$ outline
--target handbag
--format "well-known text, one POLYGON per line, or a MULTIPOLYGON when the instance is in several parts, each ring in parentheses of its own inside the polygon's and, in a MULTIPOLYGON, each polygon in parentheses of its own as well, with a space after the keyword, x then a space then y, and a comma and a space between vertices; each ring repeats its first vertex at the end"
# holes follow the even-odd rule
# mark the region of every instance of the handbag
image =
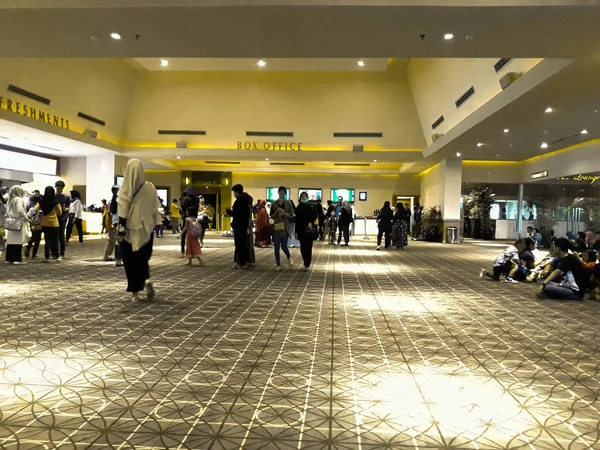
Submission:
POLYGON ((274 230, 278 232, 284 232, 286 231, 286 227, 284 222, 274 223, 274 230))
POLYGON ((23 223, 23 219, 9 216, 6 216, 4 220, 4 228, 9 231, 21 231, 23 227, 24 221, 23 223))

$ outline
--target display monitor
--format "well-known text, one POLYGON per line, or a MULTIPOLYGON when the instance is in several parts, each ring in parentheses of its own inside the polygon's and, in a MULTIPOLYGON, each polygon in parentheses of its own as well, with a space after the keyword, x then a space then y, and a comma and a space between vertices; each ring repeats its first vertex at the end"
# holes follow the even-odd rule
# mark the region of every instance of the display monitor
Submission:
POLYGON ((116 176, 115 179, 115 184, 120 187, 122 187, 121 186, 123 182, 124 177, 122 176, 116 176))
MULTIPOLYGON (((278 199, 279 198, 278 191, 279 187, 267 187, 266 190, 266 201, 268 201, 272 202, 278 199)), ((290 189, 286 187, 286 199, 290 200, 290 189)))
POLYGON ((333 202, 337 202, 338 198, 342 197, 344 201, 347 201, 351 203, 354 202, 355 198, 355 193, 354 189, 342 188, 334 188, 332 189, 331 190, 331 199, 333 202))
POLYGON ((309 201, 318 201, 322 200, 322 189, 304 188, 300 188, 298 192, 298 200, 300 200, 300 195, 304 192, 308 193, 309 201))

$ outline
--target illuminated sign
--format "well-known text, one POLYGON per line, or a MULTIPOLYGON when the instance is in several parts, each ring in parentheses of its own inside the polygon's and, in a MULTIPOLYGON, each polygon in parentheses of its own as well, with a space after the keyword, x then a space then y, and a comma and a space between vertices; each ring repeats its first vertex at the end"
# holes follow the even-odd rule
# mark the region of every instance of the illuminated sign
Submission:
POLYGON ((293 151, 302 150, 302 143, 298 142, 268 142, 246 141, 237 141, 237 149, 256 150, 269 150, 286 151, 290 150, 293 151))
POLYGON ((546 170, 538 172, 535 173, 532 173, 530 176, 531 179, 537 179, 544 178, 548 177, 548 171, 546 170))
POLYGON ((21 102, 0 96, 0 109, 2 109, 28 117, 68 130, 70 129, 70 125, 69 120, 30 106, 21 102))
POLYGON ((586 175, 580 174, 575 176, 569 177, 562 177, 558 178, 558 180, 569 181, 585 181, 590 183, 591 184, 595 183, 596 181, 600 180, 600 176, 598 175, 586 175))

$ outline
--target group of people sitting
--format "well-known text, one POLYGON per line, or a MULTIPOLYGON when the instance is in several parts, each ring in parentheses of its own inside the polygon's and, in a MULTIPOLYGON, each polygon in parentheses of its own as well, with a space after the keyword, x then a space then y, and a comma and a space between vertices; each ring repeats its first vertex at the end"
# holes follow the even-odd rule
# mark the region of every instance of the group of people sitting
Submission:
POLYGON ((590 299, 600 300, 600 265, 598 261, 598 255, 600 251, 600 232, 594 233, 589 232, 578 235, 582 240, 555 237, 551 238, 551 247, 547 255, 542 258, 536 260, 535 253, 537 245, 536 241, 530 237, 517 240, 514 244, 507 247, 494 261, 492 274, 483 268, 480 273, 480 278, 489 277, 496 281, 500 281, 501 276, 505 275, 505 281, 514 283, 521 282, 537 283, 541 284, 537 294, 538 298, 545 298, 565 300, 583 300, 586 293, 590 293, 590 299))

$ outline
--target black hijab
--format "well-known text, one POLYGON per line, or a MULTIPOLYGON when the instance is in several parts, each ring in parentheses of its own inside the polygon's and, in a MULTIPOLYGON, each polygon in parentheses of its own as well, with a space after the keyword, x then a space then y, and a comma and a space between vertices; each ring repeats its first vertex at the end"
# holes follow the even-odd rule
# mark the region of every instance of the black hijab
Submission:
POLYGON ((397 220, 404 220, 406 217, 406 212, 402 203, 397 203, 396 208, 396 213, 394 219, 397 220))
POLYGON ((55 189, 51 186, 47 186, 45 189, 44 194, 40 202, 40 207, 42 211, 43 215, 48 215, 59 203, 56 196, 55 189))
POLYGON ((381 212, 386 212, 390 211, 391 212, 390 202, 388 201, 386 201, 380 211, 381 212))

